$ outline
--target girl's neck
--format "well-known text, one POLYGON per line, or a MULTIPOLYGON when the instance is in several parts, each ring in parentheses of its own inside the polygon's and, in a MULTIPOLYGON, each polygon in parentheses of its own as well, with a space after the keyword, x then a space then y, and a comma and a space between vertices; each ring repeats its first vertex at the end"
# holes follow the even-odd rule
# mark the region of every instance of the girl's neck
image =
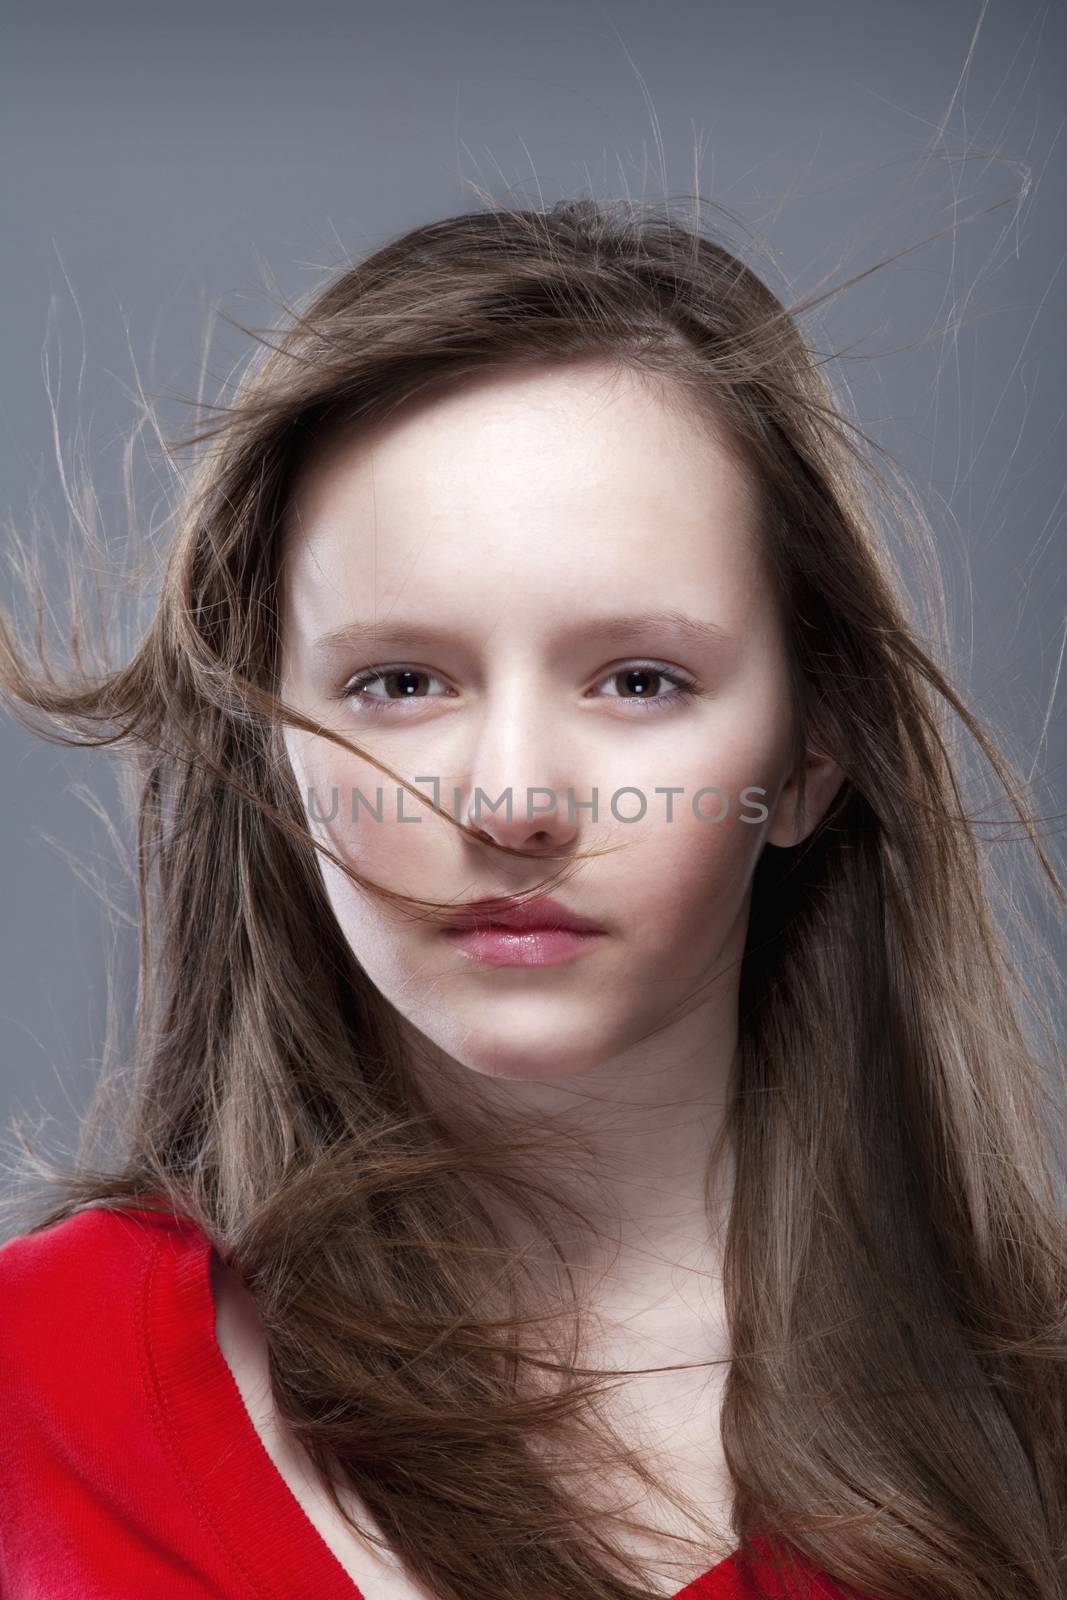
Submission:
MULTIPOLYGON (((568 1266, 597 1286, 596 1297, 622 1307, 642 1303, 686 1278, 717 1270, 733 1192, 734 1168, 732 1144, 724 1127, 737 1048, 736 1007, 727 1010, 730 1026, 705 1006, 656 1036, 567 1080, 504 1079, 473 1071, 421 1039, 414 1044, 413 1059, 421 1094, 461 1138, 502 1131, 536 1140, 529 1153, 517 1157, 510 1171, 526 1171, 551 1201, 578 1208, 580 1216, 563 1218, 560 1236, 568 1266)), ((511 1236, 538 1251, 522 1213, 494 1197, 495 1213, 511 1236)))

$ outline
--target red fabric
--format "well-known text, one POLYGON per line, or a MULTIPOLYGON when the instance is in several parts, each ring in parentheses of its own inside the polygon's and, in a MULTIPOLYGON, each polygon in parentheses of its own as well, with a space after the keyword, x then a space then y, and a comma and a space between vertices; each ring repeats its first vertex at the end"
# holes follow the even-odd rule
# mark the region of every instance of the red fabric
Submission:
MULTIPOLYGON (((363 1598, 285 1484, 255 1430, 215 1337, 209 1242, 195 1224, 142 1211, 124 1213, 89 1209, 35 1234, 21 1235, 0 1247, 0 1595, 5 1600, 351 1600, 363 1598)), ((745 1583, 734 1555, 683 1590, 674 1600, 746 1600, 760 1591, 745 1583)), ((758 1573, 772 1596, 835 1600, 841 1590, 817 1575, 786 1591, 770 1584, 761 1563, 758 1573)))

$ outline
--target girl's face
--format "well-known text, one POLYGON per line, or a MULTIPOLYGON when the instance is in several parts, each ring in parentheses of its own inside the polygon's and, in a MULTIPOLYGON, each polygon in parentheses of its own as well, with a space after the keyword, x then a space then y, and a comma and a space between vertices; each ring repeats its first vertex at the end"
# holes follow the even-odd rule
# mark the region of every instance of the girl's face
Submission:
MULTIPOLYGON (((755 508, 746 476, 704 424, 688 418, 652 382, 588 361, 482 378, 406 409, 372 436, 334 441, 308 463, 296 486, 285 548, 282 695, 309 716, 360 743, 449 811, 501 842, 545 852, 626 846, 580 865, 556 898, 603 928, 576 959, 548 965, 493 966, 466 953, 441 928, 374 899, 323 860, 325 883, 339 924, 364 971, 409 1024, 456 1061, 488 1076, 567 1080, 629 1050, 677 1013, 720 1018, 735 1004, 753 871, 765 842, 793 843, 793 779, 786 766, 791 722, 784 641, 759 553, 755 508)), ((287 729, 287 752, 314 829, 339 855, 376 881, 425 898, 459 902, 520 892, 563 864, 499 854, 465 837, 370 764, 314 736, 287 729)), ((835 772, 809 763, 810 826, 833 795, 835 772)))

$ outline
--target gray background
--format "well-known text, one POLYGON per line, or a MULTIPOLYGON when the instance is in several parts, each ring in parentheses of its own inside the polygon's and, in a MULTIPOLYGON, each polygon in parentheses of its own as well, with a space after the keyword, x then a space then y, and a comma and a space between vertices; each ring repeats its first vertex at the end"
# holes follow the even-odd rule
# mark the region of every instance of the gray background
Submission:
MULTIPOLYGON (((107 538, 122 537, 121 440, 135 420, 135 372, 172 431, 189 424, 211 306, 253 325, 269 321, 265 274, 288 296, 305 294, 327 269, 422 220, 481 205, 469 179, 501 198, 548 201, 586 189, 655 196, 693 189, 695 140, 701 145, 700 189, 766 241, 781 274, 772 287, 804 293, 826 272, 836 281, 985 207, 1005 203, 948 238, 920 246, 822 312, 823 347, 850 351, 829 372, 849 386, 860 422, 910 473, 945 552, 958 685, 1038 783, 1038 809, 1064 810, 1060 659, 1066 588, 1063 557, 1065 18, 1064 6, 964 0, 749 0, 744 7, 705 0, 484 0, 348 4, 31 4, 7 2, 2 27, 3 362, 0 372, 0 510, 20 530, 35 516, 65 528, 49 393, 67 461, 78 438, 88 450, 107 538)), ((87 779, 108 805, 114 792, 107 757, 48 746, 0 719, 4 828, 0 844, 0 1125, 17 1112, 49 1115, 52 1150, 71 1140, 100 1058, 105 1022, 105 918, 62 850, 115 879, 106 836, 71 786, 87 779)), ((209 397, 248 343, 223 325, 209 344, 209 397)), ((128 998, 134 947, 129 931, 118 936, 119 999, 128 998)), ((149 507, 159 481, 149 456, 136 467, 149 507)))

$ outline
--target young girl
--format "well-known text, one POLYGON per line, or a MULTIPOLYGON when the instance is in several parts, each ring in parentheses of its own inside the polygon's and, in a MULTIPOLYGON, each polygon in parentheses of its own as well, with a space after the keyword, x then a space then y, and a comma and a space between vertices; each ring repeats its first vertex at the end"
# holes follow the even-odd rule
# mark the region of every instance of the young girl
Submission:
POLYGON ((287 329, 208 430, 149 629, 128 664, 61 680, 2 627, 6 704, 45 735, 137 752, 143 952, 136 1059, 110 1090, 123 1104, 121 1155, 61 1176, 61 1197, 0 1251, 0 1594, 118 1600, 635 1600, 781 1596, 1055 1600, 1067 1574, 1067 1242, 1054 1113, 993 915, 942 712, 951 709, 1003 780, 1061 905, 1064 894, 1000 756, 910 622, 860 471, 864 459, 792 317, 752 271, 696 224, 584 200, 541 213, 492 209, 419 227, 344 273, 287 329))

